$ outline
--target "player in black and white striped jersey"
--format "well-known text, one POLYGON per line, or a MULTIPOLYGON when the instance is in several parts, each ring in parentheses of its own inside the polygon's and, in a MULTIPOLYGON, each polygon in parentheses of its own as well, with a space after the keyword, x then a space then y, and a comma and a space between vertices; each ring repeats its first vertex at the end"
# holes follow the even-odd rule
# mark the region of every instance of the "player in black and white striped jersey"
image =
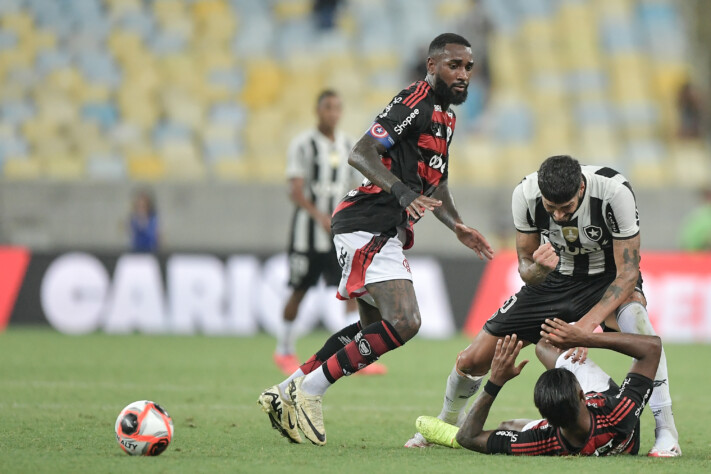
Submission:
MULTIPOLYGON (((526 176, 513 191, 512 206, 520 274, 526 285, 502 305, 486 323, 471 345, 460 354, 447 382, 444 406, 438 417, 452 424, 461 424, 467 399, 477 391, 482 379, 489 371, 497 340, 507 335, 517 334, 521 340, 536 344, 540 338, 540 326, 548 318, 558 318, 591 332, 600 324, 609 329, 630 333, 655 335, 646 311, 646 299, 642 291, 642 279, 639 271, 640 227, 634 192, 626 178, 614 170, 605 167, 583 166, 569 156, 554 156, 546 160, 537 172, 526 176)), ((681 456, 671 405, 666 360, 663 350, 654 383, 655 388, 649 403, 656 421, 656 443, 648 455, 660 457, 681 456)), ((573 358, 585 360, 587 350, 579 347, 573 358)))
MULTIPOLYGON (((342 112, 342 101, 334 90, 324 90, 318 96, 316 106, 317 126, 302 133, 293 139, 289 147, 286 172, 289 183, 289 196, 295 206, 289 234, 289 284, 293 290, 283 310, 283 322, 277 333, 277 344, 273 360, 284 374, 290 375, 301 366, 295 354, 295 338, 293 326, 300 305, 309 288, 315 285, 322 275, 328 286, 337 286, 341 277, 341 268, 338 263, 331 235, 331 215, 338 201, 353 187, 364 177, 346 162, 354 142, 337 128, 342 112)), ((359 318, 356 302, 348 300, 347 305, 347 319, 355 321, 359 318)), ((385 372, 384 366, 376 365, 370 371, 381 373, 385 372)))

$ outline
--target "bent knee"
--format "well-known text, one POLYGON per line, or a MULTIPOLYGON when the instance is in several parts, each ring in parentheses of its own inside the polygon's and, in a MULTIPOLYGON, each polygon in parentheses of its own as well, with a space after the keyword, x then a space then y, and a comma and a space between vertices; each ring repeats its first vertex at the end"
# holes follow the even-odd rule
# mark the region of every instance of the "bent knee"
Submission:
POLYGON ((457 370, 467 375, 474 376, 483 376, 487 374, 491 365, 491 357, 487 357, 486 353, 470 346, 459 354, 456 364, 457 370))
POLYGON ((414 337, 418 333, 421 326, 421 318, 418 311, 406 311, 401 317, 393 318, 391 323, 396 330, 403 341, 406 342, 414 337))

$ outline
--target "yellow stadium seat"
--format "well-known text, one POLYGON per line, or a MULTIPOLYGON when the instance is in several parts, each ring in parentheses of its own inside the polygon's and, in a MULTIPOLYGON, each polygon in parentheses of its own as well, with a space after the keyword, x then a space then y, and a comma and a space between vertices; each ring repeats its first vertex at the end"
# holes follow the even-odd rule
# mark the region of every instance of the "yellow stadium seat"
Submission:
MULTIPOLYGON (((436 13, 439 18, 444 21, 451 21, 449 20, 457 21, 462 18, 466 17, 466 15, 471 14, 471 4, 465 0, 445 0, 440 2, 436 6, 436 13)), ((473 13, 478 14, 478 11, 473 13)))
POLYGON ((242 102, 249 107, 254 108, 266 107, 273 104, 279 96, 283 85, 283 79, 281 71, 275 62, 270 59, 265 58, 256 60, 250 60, 247 64, 246 82, 240 94, 242 102))
POLYGON ((279 21, 287 21, 307 16, 310 14, 312 7, 312 2, 308 0, 278 0, 273 7, 274 11, 275 19, 279 21))
POLYGON ((119 29, 115 29, 110 34, 107 40, 107 43, 111 52, 121 61, 123 61, 144 50, 144 48, 142 40, 138 33, 119 29))
POLYGON ((149 129, 153 128, 158 118, 159 112, 151 97, 144 97, 137 94, 131 98, 119 102, 120 111, 123 119, 130 123, 134 124, 143 130, 149 129))
POLYGON ((13 31, 19 34, 32 33, 34 30, 33 20, 29 12, 25 10, 21 10, 15 12, 3 14, 0 18, 0 27, 7 30, 13 31))
POLYGON ((128 161, 128 168, 129 176, 134 179, 139 180, 154 181, 163 179, 165 175, 165 163, 158 156, 150 154, 145 155, 139 155, 129 156, 128 161))
POLYGON ((34 61, 34 51, 25 47, 19 47, 12 49, 7 49, 3 51, 0 51, 0 64, 8 69, 30 68, 34 61))
POLYGON ((685 64, 664 62, 654 62, 652 65, 653 77, 654 75, 653 83, 655 94, 659 96, 661 100, 675 101, 680 88, 689 76, 689 66, 685 64))
POLYGON ((5 161, 2 175, 9 180, 33 180, 41 177, 42 171, 41 163, 38 159, 28 158, 10 158, 5 161))
POLYGON ((53 155, 43 159, 46 176, 51 179, 64 180, 77 180, 83 178, 86 173, 85 164, 83 160, 75 156, 62 156, 53 155))
POLYGON ((134 11, 140 11, 142 8, 142 0, 103 0, 109 11, 110 16, 119 16, 128 12, 134 11))
POLYGON ((656 188, 671 184, 673 176, 669 171, 663 161, 650 162, 634 163, 627 168, 631 170, 628 177, 632 183, 634 183, 635 189, 645 189, 656 188))
MULTIPOLYGON (((172 22, 184 17, 189 17, 189 13, 186 7, 186 2, 171 0, 155 0, 153 3, 153 12, 157 20, 163 25, 168 25, 172 22)), ((197 2, 200 3, 208 3, 206 2, 197 2)))
POLYGON ((631 17, 634 13, 634 9, 636 6, 637 0, 595 0, 592 4, 596 9, 599 15, 604 15, 604 16, 620 18, 631 17))
POLYGON ((674 184, 685 187, 695 187, 697 188, 708 187, 711 182, 711 150, 707 144, 701 140, 677 140, 672 145, 670 152, 670 164, 673 174, 674 184))
POLYGON ((37 28, 32 31, 32 35, 27 38, 31 42, 34 50, 52 49, 56 47, 57 41, 57 37, 55 33, 50 30, 46 30, 37 28))
POLYGON ((238 181, 251 179, 249 173, 250 169, 248 165, 244 160, 236 158, 237 159, 222 159, 215 162, 212 167, 213 172, 213 176, 219 179, 229 181, 238 181))
POLYGON ((500 152, 491 140, 484 136, 469 135, 471 136, 460 137, 463 141, 454 140, 451 153, 450 170, 450 180, 454 183, 465 185, 474 185, 491 187, 496 186, 501 178, 502 168, 499 163, 501 156, 500 152))
POLYGON ((269 184, 280 184, 284 183, 284 173, 286 164, 285 159, 282 154, 274 153, 266 153, 261 155, 259 160, 249 160, 250 166, 250 170, 254 173, 255 179, 262 183, 269 184))

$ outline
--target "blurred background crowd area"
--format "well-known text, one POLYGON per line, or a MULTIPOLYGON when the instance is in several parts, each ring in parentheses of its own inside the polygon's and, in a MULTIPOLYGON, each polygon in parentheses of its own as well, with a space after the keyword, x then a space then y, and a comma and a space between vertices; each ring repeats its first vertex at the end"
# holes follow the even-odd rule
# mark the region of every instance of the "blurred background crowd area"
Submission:
MULTIPOLYGON (((48 246, 61 241, 56 232, 36 233, 51 217, 40 213, 63 201, 57 190, 75 197, 67 201, 74 211, 55 214, 57 230, 91 200, 93 215, 112 214, 117 196, 102 196, 100 189, 127 189, 136 183, 151 183, 166 202, 175 197, 167 207, 190 215, 190 199, 200 202, 201 190, 249 188, 251 199, 270 199, 275 186, 284 186, 287 143, 299 132, 314 125, 314 100, 320 90, 328 86, 340 92, 345 106, 341 129, 357 138, 398 91, 414 80, 423 78, 427 44, 436 34, 455 31, 470 39, 478 66, 466 103, 456 108, 458 119, 452 150, 450 179, 454 186, 494 190, 497 214, 506 214, 511 187, 550 154, 571 153, 585 163, 611 166, 628 175, 636 189, 673 193, 703 189, 711 183, 708 106, 711 71, 711 2, 700 0, 42 0, 2 0, 0 6, 0 181, 4 189, 0 240, 48 246)), ((65 241, 86 245, 117 242, 115 229, 104 235, 80 216, 65 241)), ((194 225, 200 226, 201 210, 226 204, 217 197, 193 209, 194 225)), ((190 234, 188 220, 173 224, 173 236, 190 234)), ((287 203, 280 196, 258 212, 287 203)), ((286 229, 273 227, 281 243, 286 229)), ((195 241, 211 242, 195 230, 195 241)), ((495 215, 483 229, 497 227, 495 215)))

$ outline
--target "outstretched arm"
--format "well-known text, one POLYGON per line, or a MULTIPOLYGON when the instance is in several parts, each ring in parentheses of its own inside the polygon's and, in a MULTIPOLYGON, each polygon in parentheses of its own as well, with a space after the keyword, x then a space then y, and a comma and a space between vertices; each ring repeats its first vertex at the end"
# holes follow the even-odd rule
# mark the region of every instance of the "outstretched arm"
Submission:
POLYGON ((606 348, 630 356, 635 359, 629 372, 640 374, 650 379, 654 379, 661 354, 662 346, 660 338, 656 336, 652 336, 623 333, 591 333, 575 325, 571 325, 561 320, 556 318, 546 320, 542 327, 541 336, 550 344, 560 349, 568 349, 574 347, 606 348))
POLYGON ((435 215, 445 226, 454 231, 458 239, 466 246, 476 252, 480 259, 486 259, 491 260, 493 256, 493 249, 485 238, 479 231, 464 224, 456 208, 453 197, 448 187, 448 183, 446 181, 439 184, 432 197, 440 201, 442 205, 434 210, 435 215))
POLYGON ((457 433, 456 440, 462 447, 482 453, 487 453, 487 443, 492 431, 485 431, 483 428, 494 400, 499 390, 506 382, 519 375, 524 366, 528 363, 528 359, 515 366, 517 356, 523 346, 523 341, 517 341, 517 335, 498 340, 491 368, 491 375, 484 389, 475 401, 464 423, 457 433))
POLYGON ((640 238, 639 234, 634 237, 624 240, 617 239, 613 240, 613 250, 615 263, 617 270, 616 277, 608 287, 598 303, 585 315, 581 318, 578 324, 589 331, 593 331, 608 315, 612 313, 632 295, 639 276, 640 250, 640 238))
POLYGON ((402 207, 414 216, 423 216, 426 209, 432 211, 442 205, 442 201, 421 195, 413 191, 384 166, 380 158, 386 151, 385 146, 366 133, 355 145, 348 158, 348 163, 359 171, 372 183, 387 192, 394 195, 402 207))

